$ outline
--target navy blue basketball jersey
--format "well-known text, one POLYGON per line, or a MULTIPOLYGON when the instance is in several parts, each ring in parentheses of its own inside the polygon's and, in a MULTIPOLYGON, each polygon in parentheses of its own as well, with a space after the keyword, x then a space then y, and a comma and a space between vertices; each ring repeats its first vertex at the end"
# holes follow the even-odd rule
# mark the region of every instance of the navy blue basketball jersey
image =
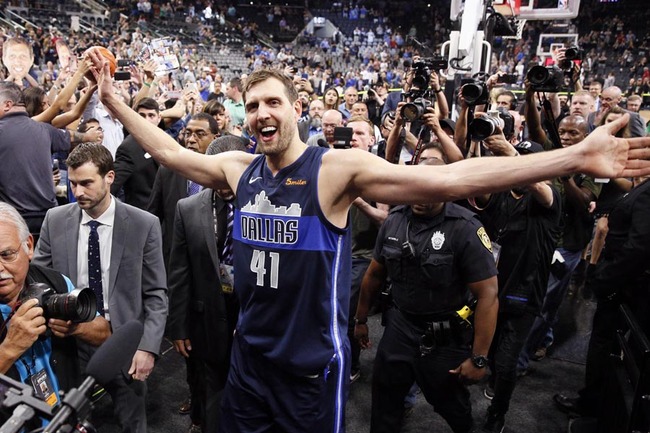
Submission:
POLYGON ((317 183, 322 156, 328 149, 310 146, 295 162, 279 171, 275 177, 268 168, 264 156, 257 157, 243 174, 238 184, 233 234, 234 248, 235 289, 240 300, 241 308, 237 332, 269 361, 298 375, 324 374, 332 361, 340 365, 344 364, 343 351, 346 340, 351 264, 349 230, 337 228, 326 219, 319 204, 317 183))

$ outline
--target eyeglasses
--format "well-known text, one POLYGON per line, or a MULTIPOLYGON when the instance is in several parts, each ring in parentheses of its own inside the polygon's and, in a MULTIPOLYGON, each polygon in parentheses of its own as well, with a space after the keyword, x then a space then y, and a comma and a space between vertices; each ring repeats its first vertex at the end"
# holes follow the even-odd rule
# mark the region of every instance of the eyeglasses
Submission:
POLYGON ((185 138, 189 138, 193 135, 198 139, 200 140, 206 137, 209 134, 205 131, 201 130, 197 131, 193 131, 185 129, 185 138))
POLYGON ((20 250, 21 249, 16 249, 14 250, 7 250, 0 252, 0 263, 7 264, 15 262, 17 260, 20 250))

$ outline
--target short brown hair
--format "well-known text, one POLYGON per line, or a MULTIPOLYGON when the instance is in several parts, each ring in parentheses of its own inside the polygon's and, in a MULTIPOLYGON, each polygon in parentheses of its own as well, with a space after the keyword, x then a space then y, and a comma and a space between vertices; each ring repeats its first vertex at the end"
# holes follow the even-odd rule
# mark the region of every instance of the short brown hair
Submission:
POLYGON ((203 108, 203 112, 213 116, 220 114, 222 114, 226 111, 225 108, 222 103, 215 99, 214 99, 207 101, 203 108))
POLYGON ((6 54, 8 49, 9 48, 16 45, 23 45, 27 47, 33 60, 34 56, 32 48, 29 42, 25 39, 21 37, 13 37, 6 40, 3 44, 3 58, 6 54))
POLYGON ((76 169, 88 162, 90 162, 95 165, 98 169, 99 174, 103 177, 110 171, 114 170, 113 158, 109 150, 101 144, 95 143, 81 143, 75 147, 66 160, 66 164, 69 168, 76 169))
POLYGON ((245 82, 243 92, 243 98, 246 102, 246 93, 255 85, 269 79, 273 78, 281 82, 285 89, 285 94, 292 105, 298 98, 298 94, 295 88, 293 81, 280 71, 272 69, 258 69, 249 75, 245 82))
POLYGON ((350 117, 347 121, 348 126, 351 123, 356 122, 360 122, 364 123, 368 125, 370 134, 374 136, 374 125, 368 118, 361 116, 358 115, 350 117))
POLYGON ((639 103, 641 103, 643 99, 642 98, 640 95, 635 94, 630 96, 627 99, 628 103, 630 101, 635 101, 639 103))
POLYGON ((159 105, 155 99, 147 97, 140 99, 134 108, 134 111, 138 112, 138 110, 143 109, 155 110, 157 114, 158 112, 159 114, 160 110, 159 105))

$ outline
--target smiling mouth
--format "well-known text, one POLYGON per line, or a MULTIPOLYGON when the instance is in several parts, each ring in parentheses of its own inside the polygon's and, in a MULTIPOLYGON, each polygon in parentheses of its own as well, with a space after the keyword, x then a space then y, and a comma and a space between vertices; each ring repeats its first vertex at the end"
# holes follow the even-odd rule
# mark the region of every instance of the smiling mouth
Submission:
POLYGON ((260 135, 264 138, 271 138, 277 132, 277 128, 273 126, 265 126, 260 129, 260 135))

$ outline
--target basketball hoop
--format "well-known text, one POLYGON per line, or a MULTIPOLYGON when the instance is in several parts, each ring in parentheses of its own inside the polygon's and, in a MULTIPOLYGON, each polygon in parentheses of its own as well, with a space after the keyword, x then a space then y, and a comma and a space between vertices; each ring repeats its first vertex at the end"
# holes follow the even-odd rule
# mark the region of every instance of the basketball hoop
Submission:
POLYGON ((512 27, 516 28, 516 34, 512 36, 500 36, 504 39, 521 39, 522 37, 524 27, 527 20, 524 18, 520 18, 521 4, 521 0, 494 0, 493 5, 495 11, 501 14, 509 20, 512 27))
POLYGON ((527 21, 526 19, 516 18, 518 17, 514 17, 512 18, 511 18, 516 26, 516 35, 512 36, 502 36, 502 39, 514 39, 518 40, 522 38, 523 30, 527 21))

